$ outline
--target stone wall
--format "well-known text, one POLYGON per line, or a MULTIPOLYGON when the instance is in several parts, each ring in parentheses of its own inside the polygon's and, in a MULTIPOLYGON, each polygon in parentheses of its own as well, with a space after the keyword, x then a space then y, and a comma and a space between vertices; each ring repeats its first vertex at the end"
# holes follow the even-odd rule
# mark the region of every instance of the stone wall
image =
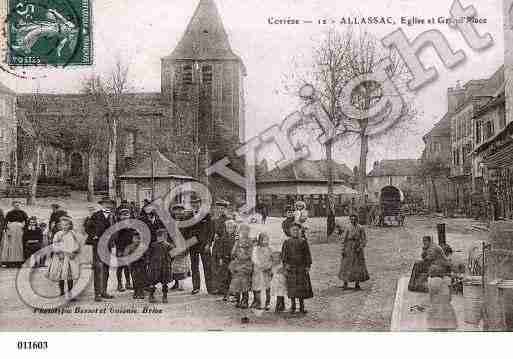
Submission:
POLYGON ((14 161, 17 145, 17 124, 15 114, 15 95, 0 92, 0 189, 5 188, 8 184, 15 174, 16 168, 16 162, 14 161))

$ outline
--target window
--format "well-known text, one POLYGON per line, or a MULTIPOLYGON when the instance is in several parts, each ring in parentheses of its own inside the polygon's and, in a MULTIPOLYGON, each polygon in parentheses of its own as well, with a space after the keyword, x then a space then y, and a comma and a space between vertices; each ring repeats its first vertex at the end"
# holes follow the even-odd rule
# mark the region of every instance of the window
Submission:
POLYGON ((481 123, 478 121, 476 121, 476 133, 475 140, 476 144, 480 143, 482 139, 481 136, 481 123))
POLYGON ((498 110, 499 124, 500 129, 502 129, 506 127, 506 123, 505 108, 504 106, 500 106, 498 110))
POLYGON ((40 165, 40 171, 39 175, 42 177, 46 177, 47 175, 47 168, 46 164, 42 163, 40 165))
POLYGON ((492 121, 486 121, 484 125, 484 138, 487 139, 488 139, 494 135, 494 126, 492 121))
POLYGON ((182 81, 183 85, 192 85, 193 81, 193 68, 191 64, 186 64, 188 65, 184 65, 183 68, 182 81))
POLYGON ((135 136, 134 132, 131 131, 127 133, 125 147, 125 157, 134 157, 135 153, 135 136))
POLYGON ((202 68, 202 80, 204 85, 211 85, 213 80, 213 75, 212 66, 210 65, 204 65, 202 68))
POLYGON ((4 177, 4 171, 5 163, 4 161, 0 161, 0 179, 4 177))

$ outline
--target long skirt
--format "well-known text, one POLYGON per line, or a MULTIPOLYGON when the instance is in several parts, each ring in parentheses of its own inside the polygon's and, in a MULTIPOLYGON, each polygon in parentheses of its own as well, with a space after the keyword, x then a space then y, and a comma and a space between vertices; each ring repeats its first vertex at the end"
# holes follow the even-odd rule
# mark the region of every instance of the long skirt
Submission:
POLYGON ((313 298, 313 293, 309 273, 303 266, 290 266, 286 273, 287 291, 289 298, 300 298, 304 299, 313 298))
POLYGON ((345 254, 342 255, 340 268, 339 275, 339 279, 345 282, 364 282, 370 279, 366 265, 365 260, 364 253, 363 249, 357 250, 355 249, 356 241, 351 241, 345 245, 345 254))
POLYGON ((429 264, 424 261, 419 261, 414 264, 408 286, 408 290, 414 292, 421 292, 428 293, 428 276, 429 264))
POLYGON ((148 285, 154 285, 160 283, 166 285, 171 282, 172 278, 171 263, 171 257, 169 256, 168 249, 163 245, 159 243, 152 243, 149 249, 149 266, 148 285))
POLYGON ((79 263, 78 256, 72 259, 69 254, 62 254, 54 253, 51 260, 48 270, 48 278, 53 281, 70 280, 78 280, 80 276, 80 267, 79 263))
POLYGON ((7 229, 3 237, 0 250, 0 262, 5 263, 21 263, 24 261, 23 244, 22 238, 23 236, 23 224, 16 222, 12 222, 7 225, 7 229))

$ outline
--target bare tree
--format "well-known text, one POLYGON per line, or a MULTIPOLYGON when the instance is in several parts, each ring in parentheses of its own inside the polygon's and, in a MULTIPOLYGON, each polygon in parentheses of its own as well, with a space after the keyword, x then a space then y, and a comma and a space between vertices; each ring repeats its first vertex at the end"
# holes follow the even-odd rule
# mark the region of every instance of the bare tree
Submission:
POLYGON ((99 154, 105 150, 105 134, 108 133, 109 127, 105 120, 105 114, 103 109, 98 107, 95 95, 88 90, 95 85, 90 82, 96 81, 93 77, 85 80, 82 86, 82 90, 85 94, 84 100, 79 104, 80 108, 79 110, 80 116, 77 116, 72 119, 73 123, 66 123, 64 127, 66 135, 65 136, 68 140, 71 147, 78 149, 87 154, 87 171, 88 175, 87 186, 87 200, 91 203, 94 199, 94 188, 96 169, 96 161, 99 154))
POLYGON ((26 134, 30 139, 30 141, 25 148, 25 156, 31 156, 31 162, 32 166, 27 197, 27 205, 34 205, 36 202, 38 181, 39 181, 41 157, 45 139, 47 138, 45 129, 38 115, 45 109, 44 102, 37 92, 32 95, 32 97, 25 111, 25 120, 27 121, 23 127, 25 128, 26 134))
MULTIPOLYGON (((293 74, 288 79, 293 81, 293 88, 301 88, 305 85, 312 85, 315 97, 307 101, 315 101, 319 104, 324 116, 332 123, 335 130, 334 136, 324 144, 328 169, 328 208, 333 208, 334 199, 333 192, 333 175, 334 171, 333 152, 333 145, 342 140, 349 142, 356 137, 360 144, 359 181, 362 202, 365 201, 367 158, 369 150, 369 139, 377 138, 388 135, 394 128, 407 121, 415 118, 416 114, 412 103, 406 103, 402 110, 399 118, 392 121, 386 130, 376 133, 370 131, 372 118, 366 117, 359 119, 347 117, 343 111, 347 102, 362 112, 368 112, 385 96, 397 96, 397 94, 387 94, 381 84, 373 80, 363 81, 354 89, 348 99, 344 94, 344 89, 351 80, 373 74, 384 59, 389 59, 390 64, 386 69, 387 74, 394 82, 399 89, 405 89, 409 73, 397 52, 385 50, 376 38, 366 31, 355 34, 351 27, 342 33, 333 28, 326 32, 322 41, 313 48, 312 61, 302 70, 293 74)), ((327 231, 329 236, 334 228, 334 213, 330 209, 327 220, 327 231)))
MULTIPOLYGON (((118 126, 119 119, 124 111, 123 104, 123 94, 127 92, 128 88, 128 76, 129 68, 118 58, 113 69, 105 79, 98 75, 92 77, 86 81, 86 85, 83 89, 83 92, 89 95, 95 102, 98 108, 103 108, 103 114, 108 126, 108 188, 109 196, 114 200, 117 196, 116 182, 118 126)), ((98 111, 99 115, 102 112, 98 111)))

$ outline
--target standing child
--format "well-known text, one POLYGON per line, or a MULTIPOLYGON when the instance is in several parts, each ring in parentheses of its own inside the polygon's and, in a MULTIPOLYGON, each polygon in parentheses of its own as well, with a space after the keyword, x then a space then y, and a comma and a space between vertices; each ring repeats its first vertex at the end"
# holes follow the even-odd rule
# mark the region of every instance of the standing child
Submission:
POLYGON ((429 270, 428 286, 430 299, 430 307, 427 313, 427 327, 433 331, 444 331, 455 330, 457 327, 457 321, 454 309, 451 303, 451 278, 447 276, 447 272, 444 267, 437 265, 432 265, 429 270))
POLYGON ((299 299, 300 313, 307 314, 304 305, 304 299, 312 298, 313 296, 309 273, 312 262, 308 242, 302 238, 301 231, 301 225, 294 223, 290 229, 291 237, 284 241, 282 248, 282 259, 285 269, 287 284, 287 289, 288 295, 291 300, 291 307, 290 312, 293 313, 296 311, 296 298, 299 299))
POLYGON ((287 295, 287 290, 285 272, 283 264, 281 258, 281 252, 273 252, 271 258, 272 256, 272 277, 270 285, 271 289, 271 295, 276 298, 276 303, 275 312, 281 312, 285 310, 285 298, 287 295))
MULTIPOLYGON (((132 282, 134 289, 133 299, 144 299, 145 297, 144 289, 146 284, 147 258, 146 253, 143 253, 141 257, 131 263, 129 267, 131 272, 132 282)), ((125 255, 129 256, 135 253, 142 244, 142 240, 140 234, 134 230, 132 237, 132 241, 127 247, 125 251, 125 255)))
POLYGON ((269 245, 269 234, 263 232, 258 235, 256 245, 253 250, 252 255, 253 270, 252 281, 252 286, 254 299, 251 308, 261 309, 261 295, 262 291, 265 291, 265 310, 269 310, 270 300, 270 286, 272 275, 272 251, 269 245))
POLYGON ((168 240, 168 234, 167 229, 157 229, 156 238, 150 245, 149 252, 149 289, 150 293, 149 300, 150 303, 157 303, 154 294, 156 289, 155 286, 160 283, 162 287, 163 296, 162 301, 164 303, 168 303, 168 284, 172 281, 171 263, 171 259, 169 252, 173 247, 168 240))
MULTIPOLYGON (((67 216, 62 216, 59 221, 59 226, 60 230, 56 232, 53 238, 53 246, 52 251, 53 255, 48 270, 48 278, 53 281, 59 281, 60 296, 65 296, 65 281, 67 282, 68 292, 69 296, 74 284, 73 280, 78 280, 80 272, 79 265, 78 254, 80 251, 80 244, 73 229, 72 219, 67 216)), ((74 298, 70 298, 71 302, 75 300, 74 298)))
POLYGON ((249 237, 250 227, 246 224, 241 224, 239 230, 239 240, 237 240, 232 251, 232 260, 229 266, 230 271, 232 276, 229 291, 236 295, 236 307, 241 308, 248 308, 249 294, 251 287, 252 263, 251 259, 252 253, 252 242, 249 237))

